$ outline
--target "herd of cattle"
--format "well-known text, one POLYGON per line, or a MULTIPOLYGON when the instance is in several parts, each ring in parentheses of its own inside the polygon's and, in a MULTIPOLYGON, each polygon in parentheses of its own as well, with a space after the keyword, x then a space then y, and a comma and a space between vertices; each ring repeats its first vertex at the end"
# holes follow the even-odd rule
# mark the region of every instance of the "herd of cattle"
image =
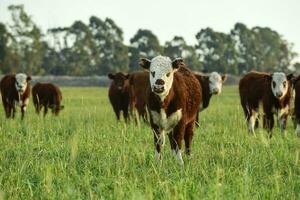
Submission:
MULTIPOLYGON (((107 75, 112 80, 108 95, 114 111, 118 120, 122 111, 125 121, 129 121, 131 114, 136 113, 143 119, 149 121, 154 134, 155 158, 160 161, 162 148, 165 142, 165 135, 168 134, 172 152, 181 165, 184 163, 182 157, 182 143, 185 142, 185 153, 190 156, 194 125, 199 125, 198 120, 199 113, 208 107, 212 95, 221 93, 222 85, 226 79, 226 75, 221 76, 217 72, 213 72, 207 75, 193 72, 185 65, 183 59, 179 58, 172 61, 169 57, 158 56, 150 60, 144 58, 140 60, 140 66, 146 70, 127 74, 121 72, 107 75)), ((294 126, 299 137, 300 135, 300 76, 296 77, 291 74, 287 75, 281 72, 276 72, 271 74, 252 71, 243 76, 239 83, 239 91, 241 103, 247 122, 249 133, 253 134, 258 125, 260 117, 259 112, 259 105, 262 104, 263 114, 263 127, 268 130, 271 138, 274 125, 274 115, 276 115, 279 127, 284 135, 288 116, 291 112, 294 122, 294 126), (295 99, 293 94, 295 91, 295 99)), ((24 118, 25 111, 28 104, 31 91, 34 105, 37 115, 44 106, 44 115, 51 109, 53 114, 58 115, 60 111, 65 107, 61 105, 62 97, 62 93, 58 87, 50 83, 38 83, 33 86, 31 90, 30 83, 31 77, 22 73, 5 75, 0 82, 0 86, 2 101, 7 118, 15 118, 16 105, 19 105, 21 109, 21 118, 24 118)))
MULTIPOLYGON (((181 165, 184 163, 182 157, 182 143, 185 142, 185 153, 190 156, 193 133, 193 129, 195 125, 199 125, 198 120, 199 112, 208 107, 212 95, 221 93, 222 85, 226 79, 226 75, 221 76, 217 72, 213 72, 208 75, 192 72, 184 63, 181 58, 171 61, 170 57, 158 56, 151 60, 145 59, 140 60, 140 66, 146 70, 142 72, 135 72, 128 74, 119 73, 107 75, 112 81, 109 91, 109 98, 117 118, 120 119, 121 110, 126 121, 129 121, 130 113, 137 112, 140 117, 146 119, 149 112, 149 121, 154 134, 155 158, 160 160, 162 148, 165 142, 165 135, 168 134, 172 152, 181 165)), ((286 128, 287 119, 289 114, 292 113, 294 123, 298 136, 300 136, 300 86, 300 77, 294 77, 293 74, 287 75, 281 72, 276 72, 272 74, 252 71, 243 76, 239 83, 239 91, 241 103, 247 122, 249 133, 254 134, 254 129, 258 127, 259 119, 259 105, 262 104, 263 114, 263 127, 268 130, 271 138, 274 125, 274 114, 277 115, 278 124, 283 134, 286 128), (295 92, 295 100, 293 96, 293 88, 295 92), (294 99, 294 109, 292 103, 294 99)))
MULTIPOLYGON (((19 105, 21 109, 21 118, 24 118, 25 111, 28 105, 31 91, 30 83, 31 77, 27 75, 22 73, 16 74, 11 74, 4 76, 0 82, 0 88, 4 110, 7 118, 14 118, 16 111, 16 105, 19 105)), ((33 86, 32 91, 32 97, 35 108, 38 115, 43 106, 44 108, 44 115, 46 115, 48 111, 49 107, 56 116, 60 113, 58 112, 64 108, 61 104, 62 96, 60 89, 56 86, 50 83, 38 83, 33 86)))

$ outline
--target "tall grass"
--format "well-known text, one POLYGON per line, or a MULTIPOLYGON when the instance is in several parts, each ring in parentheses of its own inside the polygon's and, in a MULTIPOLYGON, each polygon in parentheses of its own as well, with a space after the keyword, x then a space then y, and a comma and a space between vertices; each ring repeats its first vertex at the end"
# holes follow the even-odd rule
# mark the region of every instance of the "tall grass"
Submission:
POLYGON ((31 103, 24 121, 20 121, 20 112, 15 120, 8 120, 4 118, 4 110, 0 107, 0 199, 177 199, 300 199, 300 164, 299 160, 300 142, 295 134, 290 120, 288 126, 287 137, 283 138, 280 134, 280 130, 276 127, 272 139, 268 138, 266 132, 260 128, 256 132, 256 136, 249 136, 242 111, 240 106, 236 87, 225 87, 222 95, 213 97, 210 107, 200 114, 200 128, 195 130, 192 151, 192 159, 188 160, 184 156, 185 164, 182 168, 172 156, 168 141, 163 150, 163 159, 161 163, 157 163, 154 159, 154 149, 152 132, 148 125, 142 122, 140 128, 133 123, 127 124, 122 121, 117 123, 107 97, 107 88, 63 88, 65 110, 57 117, 49 115, 44 118, 35 114, 31 103))

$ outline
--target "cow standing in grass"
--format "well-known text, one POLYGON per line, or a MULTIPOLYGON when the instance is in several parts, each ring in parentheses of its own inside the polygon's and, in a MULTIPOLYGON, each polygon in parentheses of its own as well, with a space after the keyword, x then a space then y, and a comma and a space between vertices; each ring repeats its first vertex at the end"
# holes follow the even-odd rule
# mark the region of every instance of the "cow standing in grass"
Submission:
POLYGON ((120 116, 122 110, 125 121, 129 121, 129 105, 130 99, 129 90, 130 90, 129 86, 129 82, 128 77, 129 79, 129 74, 124 74, 120 72, 119 72, 115 74, 108 74, 108 76, 112 81, 109 90, 108 96, 114 111, 118 121, 119 119, 120 121, 120 116))
POLYGON ((22 73, 17 73, 19 74, 10 74, 3 77, 0 83, 0 87, 2 99, 2 101, 4 108, 7 119, 8 118, 12 117, 14 119, 16 110, 15 105, 19 105, 21 109, 21 119, 23 119, 25 114, 25 112, 29 102, 30 92, 30 85, 29 81, 31 80, 31 77, 27 75, 22 73))
POLYGON ((200 83, 202 90, 202 106, 201 104, 197 115, 196 124, 199 125, 199 119, 198 117, 200 112, 207 108, 209 105, 212 95, 218 95, 220 94, 222 90, 222 86, 227 77, 226 75, 222 75, 222 77, 219 73, 215 72, 213 72, 209 74, 208 75, 200 73, 195 73, 196 78, 197 78, 200 83))
POLYGON ((147 97, 146 90, 149 86, 149 72, 143 71, 139 72, 135 72, 131 73, 129 78, 130 90, 130 106, 132 111, 136 109, 138 113, 138 115, 144 119, 146 119, 146 103, 147 97))
POLYGON ((53 114, 58 115, 59 113, 64 107, 61 103, 62 99, 62 95, 61 91, 58 86, 56 86, 50 83, 37 83, 33 86, 32 91, 32 95, 33 101, 36 111, 37 114, 39 114, 43 106, 44 108, 44 117, 47 113, 49 108, 51 109, 53 114))
POLYGON ((198 81, 192 72, 186 67, 182 59, 176 59, 172 62, 169 57, 157 56, 151 60, 145 59, 140 59, 140 66, 149 71, 150 84, 148 88, 147 105, 150 115, 150 122, 154 134, 155 156, 157 160, 161 160, 161 151, 165 141, 165 134, 168 134, 172 151, 176 157, 180 164, 184 164, 182 157, 182 142, 185 140, 186 154, 190 156, 193 134, 193 130, 195 123, 197 111, 201 101, 201 87, 198 81))
POLYGON ((272 135, 272 130, 274 126, 274 119, 273 115, 277 114, 278 121, 283 135, 286 128, 286 124, 290 106, 290 101, 292 93, 291 80, 294 76, 291 74, 287 76, 281 72, 276 72, 272 74, 263 73, 257 72, 249 72, 240 80, 239 85, 239 89, 241 104, 243 108, 246 118, 248 125, 248 129, 250 133, 254 133, 254 127, 258 127, 258 115, 259 103, 262 102, 263 110, 264 114, 263 119, 263 124, 264 128, 270 132, 270 138, 272 135))

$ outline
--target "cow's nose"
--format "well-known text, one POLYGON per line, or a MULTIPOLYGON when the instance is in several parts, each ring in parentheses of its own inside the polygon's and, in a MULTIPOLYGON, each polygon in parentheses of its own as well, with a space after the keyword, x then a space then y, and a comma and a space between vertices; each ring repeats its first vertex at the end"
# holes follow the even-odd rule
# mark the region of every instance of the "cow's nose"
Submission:
POLYGON ((165 81, 161 79, 157 79, 155 83, 157 85, 164 85, 165 83, 165 81))
POLYGON ((282 92, 277 92, 276 95, 279 99, 282 95, 282 92))

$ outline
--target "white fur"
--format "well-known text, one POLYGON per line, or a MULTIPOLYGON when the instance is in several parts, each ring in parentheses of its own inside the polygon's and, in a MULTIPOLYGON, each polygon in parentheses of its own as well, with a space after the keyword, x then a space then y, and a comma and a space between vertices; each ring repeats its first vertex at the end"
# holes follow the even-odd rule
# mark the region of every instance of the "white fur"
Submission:
POLYGON ((250 133, 254 134, 254 130, 255 122, 257 118, 257 113, 253 113, 253 115, 251 115, 248 123, 248 129, 250 133))
POLYGON ((165 142, 165 131, 162 130, 159 136, 158 137, 158 143, 162 146, 164 146, 165 142))
POLYGON ((182 157, 182 153, 180 149, 178 150, 177 151, 176 157, 180 165, 184 165, 184 162, 182 157))
POLYGON ((16 80, 15 85, 16 88, 18 92, 22 94, 26 89, 27 85, 27 75, 22 73, 19 73, 15 75, 16 80))
POLYGON ((210 93, 213 94, 213 93, 220 94, 222 89, 222 85, 223 81, 221 75, 216 72, 212 72, 209 76, 209 85, 210 93))
POLYGON ((150 68, 150 82, 153 93, 154 87, 161 87, 161 85, 157 85, 155 84, 156 80, 161 79, 165 82, 164 86, 164 90, 162 93, 158 93, 156 94, 160 97, 161 101, 163 101, 165 97, 169 94, 169 92, 172 86, 174 73, 177 70, 174 70, 172 66, 172 62, 170 58, 168 57, 160 56, 156 56, 158 57, 154 57, 151 61, 150 68), (153 78, 152 73, 155 72, 155 76, 153 78), (169 77, 167 77, 167 74, 170 73, 169 77))
POLYGON ((286 94, 288 90, 288 84, 287 79, 285 74, 281 72, 275 72, 274 74, 273 72, 272 79, 271 88, 274 96, 277 97, 277 93, 281 92, 282 94, 283 95, 279 98, 283 98, 286 94), (273 82, 277 83, 276 84, 275 87, 273 87, 273 82), (286 86, 284 88, 283 83, 286 82, 286 86))
POLYGON ((162 130, 167 132, 167 133, 173 130, 173 129, 178 123, 181 120, 182 116, 182 109, 178 109, 177 111, 173 113, 172 113, 168 118, 164 109, 162 109, 161 108, 160 113, 151 110, 150 112, 152 117, 153 123, 159 126, 162 130))

